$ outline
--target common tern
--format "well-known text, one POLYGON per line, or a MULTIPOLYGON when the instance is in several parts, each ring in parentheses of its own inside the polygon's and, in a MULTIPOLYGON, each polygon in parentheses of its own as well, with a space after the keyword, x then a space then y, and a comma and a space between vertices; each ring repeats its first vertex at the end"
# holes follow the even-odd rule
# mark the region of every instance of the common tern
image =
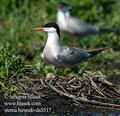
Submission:
POLYGON ((94 56, 104 50, 104 48, 95 49, 90 51, 87 51, 83 49, 74 47, 70 47, 62 44, 60 40, 60 31, 59 26, 55 23, 48 23, 46 24, 42 27, 38 27, 32 30, 38 32, 42 32, 44 31, 48 33, 48 36, 45 47, 44 48, 42 55, 42 57, 47 63, 52 64, 57 67, 62 68, 68 67, 71 68, 76 66, 83 61, 94 56))
POLYGON ((59 26, 61 31, 65 32, 72 35, 81 36, 85 36, 95 34, 109 33, 112 32, 120 33, 120 29, 118 28, 104 28, 91 25, 87 23, 72 16, 71 16, 68 5, 64 3, 60 3, 57 14, 57 23, 59 26))

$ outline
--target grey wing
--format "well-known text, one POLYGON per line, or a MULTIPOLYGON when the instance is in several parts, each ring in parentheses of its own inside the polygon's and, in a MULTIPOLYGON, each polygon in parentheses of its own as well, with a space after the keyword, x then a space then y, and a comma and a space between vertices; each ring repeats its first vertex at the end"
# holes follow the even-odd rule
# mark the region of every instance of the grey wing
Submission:
POLYGON ((57 58, 60 62, 70 65, 75 65, 81 62, 89 57, 89 55, 85 50, 77 48, 72 48, 65 46, 64 45, 61 49, 61 50, 57 56, 57 58))
POLYGON ((99 30, 99 28, 88 24, 75 18, 71 17, 68 21, 68 26, 71 31, 71 33, 84 34, 82 35, 92 33, 97 33, 99 30))

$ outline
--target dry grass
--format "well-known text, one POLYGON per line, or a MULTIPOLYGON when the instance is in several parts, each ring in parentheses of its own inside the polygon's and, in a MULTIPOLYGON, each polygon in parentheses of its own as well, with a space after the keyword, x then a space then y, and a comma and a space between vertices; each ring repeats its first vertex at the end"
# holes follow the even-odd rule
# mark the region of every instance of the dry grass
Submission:
MULTIPOLYGON (((84 77, 75 77, 69 76, 65 77, 50 73, 45 77, 44 78, 40 77, 34 77, 22 76, 24 77, 20 79, 16 79, 18 80, 14 82, 11 82, 16 85, 23 93, 24 94, 32 94, 37 95, 43 97, 43 98, 47 96, 48 97, 49 97, 52 101, 51 96, 58 96, 67 100, 69 99, 70 100, 82 109, 86 109, 86 108, 102 110, 111 111, 120 111, 120 102, 119 104, 120 96, 120 86, 115 84, 111 83, 105 79, 106 77, 98 72, 99 73, 95 73, 87 72, 82 76, 84 77), (114 102, 117 101, 117 104, 114 102)), ((70 103, 69 103, 66 105, 70 105, 70 103)))

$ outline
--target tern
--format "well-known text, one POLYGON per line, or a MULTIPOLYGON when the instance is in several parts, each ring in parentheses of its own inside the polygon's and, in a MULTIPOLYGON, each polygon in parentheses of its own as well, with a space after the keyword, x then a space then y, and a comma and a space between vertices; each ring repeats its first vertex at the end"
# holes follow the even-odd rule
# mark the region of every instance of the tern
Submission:
POLYGON ((94 56, 104 50, 104 48, 95 49, 90 51, 87 51, 83 49, 74 47, 70 47, 62 44, 60 40, 60 31, 59 26, 55 23, 54 22, 52 23, 53 22, 45 24, 43 27, 38 27, 33 29, 33 31, 39 32, 43 32, 43 31, 48 33, 48 37, 42 54, 42 58, 48 63, 54 65, 55 67, 62 68, 69 67, 67 68, 72 68, 76 66, 83 61, 94 56))
POLYGON ((102 28, 95 26, 91 25, 87 23, 72 16, 71 16, 68 5, 64 3, 60 3, 57 14, 57 23, 59 26, 61 31, 65 32, 72 35, 81 36, 83 37, 88 35, 97 34, 108 33, 113 32, 120 33, 120 29, 116 28, 102 28))

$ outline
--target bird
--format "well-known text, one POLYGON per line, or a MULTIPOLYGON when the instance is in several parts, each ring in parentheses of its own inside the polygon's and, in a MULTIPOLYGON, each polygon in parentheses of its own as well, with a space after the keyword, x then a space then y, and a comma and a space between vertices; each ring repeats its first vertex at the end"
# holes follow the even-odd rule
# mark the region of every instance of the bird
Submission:
POLYGON ((41 27, 37 27, 33 29, 33 31, 38 32, 47 32, 48 34, 47 40, 44 48, 42 53, 42 57, 45 61, 46 62, 49 64, 51 64, 58 68, 72 68, 77 67, 77 65, 83 61, 92 57, 98 54, 104 50, 104 48, 100 48, 88 51, 85 50, 81 48, 74 47, 70 47, 66 45, 63 44, 60 39, 60 29, 58 25, 54 22, 49 22, 51 23, 48 23, 41 27))
POLYGON ((85 37, 91 35, 106 33, 117 32, 115 33, 120 33, 120 29, 118 28, 107 28, 94 26, 83 21, 76 18, 72 16, 71 16, 70 12, 69 7, 66 3, 60 3, 59 7, 58 8, 57 17, 57 21, 56 21, 60 28, 60 30, 68 34, 77 36, 81 37, 85 37))

